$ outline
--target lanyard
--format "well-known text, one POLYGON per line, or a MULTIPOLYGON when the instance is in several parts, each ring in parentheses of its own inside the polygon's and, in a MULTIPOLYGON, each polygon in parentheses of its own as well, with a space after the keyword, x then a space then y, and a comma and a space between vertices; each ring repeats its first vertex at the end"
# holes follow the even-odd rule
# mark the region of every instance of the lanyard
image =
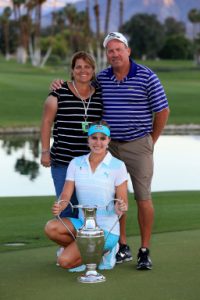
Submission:
POLYGON ((87 112, 90 104, 92 93, 91 91, 90 96, 87 104, 86 101, 83 100, 78 91, 75 85, 74 81, 72 81, 73 86, 77 94, 81 100, 83 104, 85 114, 84 117, 85 122, 87 119, 87 112))

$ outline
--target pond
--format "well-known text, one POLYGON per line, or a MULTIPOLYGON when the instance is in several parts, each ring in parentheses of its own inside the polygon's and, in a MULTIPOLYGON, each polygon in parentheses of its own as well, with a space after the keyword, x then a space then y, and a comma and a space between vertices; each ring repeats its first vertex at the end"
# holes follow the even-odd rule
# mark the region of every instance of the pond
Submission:
MULTIPOLYGON (((27 196, 50 195, 54 195, 54 189, 49 168, 45 168, 40 165, 40 145, 38 136, 26 136, 16 135, 15 137, 7 136, 1 137, 0 142, 1 171, 0 180, 1 184, 0 197, 5 196, 27 196)), ((154 166, 155 164, 154 175, 152 185, 152 191, 172 191, 177 190, 181 191, 188 190, 200 190, 200 135, 162 135, 159 139, 155 146, 154 157, 154 166)), ((129 180, 129 191, 132 191, 132 187, 129 180)))

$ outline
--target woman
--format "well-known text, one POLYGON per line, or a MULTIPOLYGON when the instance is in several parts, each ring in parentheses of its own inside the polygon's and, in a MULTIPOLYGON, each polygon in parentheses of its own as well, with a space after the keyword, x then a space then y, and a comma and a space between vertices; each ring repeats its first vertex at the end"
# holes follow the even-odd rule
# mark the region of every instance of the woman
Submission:
MULTIPOLYGON (((74 157, 88 153, 89 151, 87 144, 87 128, 90 123, 101 120, 102 112, 101 92, 99 88, 94 88, 91 83, 95 76, 95 62, 91 55, 85 52, 81 51, 76 53, 72 58, 71 67, 71 73, 72 81, 67 81, 63 83, 60 89, 51 92, 45 102, 41 128, 41 142, 42 146, 41 163, 44 167, 51 167, 51 171, 57 197, 58 199, 61 194, 65 180, 66 173, 69 163, 74 157), (50 151, 50 141, 52 124, 54 125, 53 132, 53 144, 50 151)), ((65 211, 63 215, 68 216, 76 216, 76 209, 74 213, 69 206, 65 211)), ((74 194, 71 201, 74 204, 78 203, 74 194)))
MULTIPOLYGON (((88 133, 88 143, 91 151, 89 154, 75 158, 70 163, 67 172, 66 180, 63 191, 61 195, 62 203, 68 204, 75 187, 79 204, 86 205, 96 205, 102 208, 97 210, 97 224, 104 230, 104 234, 106 238, 104 249, 109 251, 112 255, 104 257, 100 266, 101 269, 110 269, 114 267, 116 250, 119 238, 119 223, 117 215, 127 210, 127 173, 126 168, 123 162, 113 157, 107 149, 110 141, 110 129, 104 121, 97 123, 93 123, 90 127, 88 133), (114 198, 122 199, 114 205, 114 198), (106 208, 108 205, 108 211, 106 208)), ((51 226, 58 229, 57 234, 50 238, 60 243, 65 248, 58 258, 58 263, 64 268, 74 268, 81 265, 81 258, 79 250, 75 241, 62 223, 60 222, 59 227, 54 225, 60 221, 58 220, 51 221, 51 226)), ((75 237, 76 235, 76 230, 80 228, 83 224, 83 217, 82 210, 79 211, 79 219, 71 218, 62 218, 75 237)), ((51 210, 56 217, 61 212, 61 205, 56 202, 51 210)), ((80 268, 71 270, 83 270, 84 266, 80 268)))

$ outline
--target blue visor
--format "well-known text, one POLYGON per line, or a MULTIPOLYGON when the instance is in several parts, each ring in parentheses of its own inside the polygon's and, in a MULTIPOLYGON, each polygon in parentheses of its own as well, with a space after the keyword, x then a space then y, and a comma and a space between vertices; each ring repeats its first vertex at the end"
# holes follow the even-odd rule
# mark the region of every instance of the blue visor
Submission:
POLYGON ((89 136, 96 133, 100 133, 104 134, 109 137, 110 137, 110 132, 109 128, 103 125, 94 125, 90 126, 90 127, 88 131, 88 136, 89 136))

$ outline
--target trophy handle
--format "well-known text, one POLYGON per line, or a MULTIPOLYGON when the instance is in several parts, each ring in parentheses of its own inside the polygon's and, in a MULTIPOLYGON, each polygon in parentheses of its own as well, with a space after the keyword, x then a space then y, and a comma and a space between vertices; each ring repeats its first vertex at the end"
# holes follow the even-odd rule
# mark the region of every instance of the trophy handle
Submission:
MULTIPOLYGON (((67 225, 67 224, 63 222, 62 218, 60 217, 60 213, 56 218, 61 222, 71 235, 74 240, 76 240, 76 238, 72 232, 67 225)), ((57 201, 59 205, 61 202, 67 202, 64 200, 59 200, 58 198, 58 201, 57 201)), ((72 208, 72 211, 74 207, 73 206, 71 202, 69 200, 68 205, 70 204, 72 208)))
MULTIPOLYGON (((105 208, 107 209, 110 203, 111 202, 115 201, 119 201, 119 203, 122 199, 115 198, 111 200, 110 200, 106 207, 104 206, 100 206, 94 205, 96 206, 82 205, 73 205, 69 200, 68 205, 71 205, 73 211, 74 208, 88 208, 92 207, 97 209, 100 208, 105 208)), ((61 222, 71 235, 74 240, 76 240, 76 238, 69 228, 66 223, 65 224, 59 214, 57 217, 57 220, 58 218, 60 222, 61 222)), ((107 236, 105 240, 105 243, 112 230, 116 225, 118 221, 119 221, 123 214, 122 212, 119 216, 118 214, 118 219, 115 221, 113 225, 109 231, 107 236)), ((61 199, 61 200, 56 201, 59 203, 63 202, 67 202, 66 201, 61 199)), ((107 252, 105 249, 104 253, 107 252)))
MULTIPOLYGON (((73 205, 69 200, 68 205, 70 205, 73 211, 74 208, 96 208, 97 210, 98 206, 92 206, 86 205, 88 206, 80 205, 73 205)), ((56 218, 61 222, 71 235, 74 240, 76 241, 76 238, 65 222, 64 223, 61 217, 60 218, 60 213, 56 218)), ((57 202, 59 204, 62 202, 67 202, 67 201, 60 199, 58 199, 57 202)))

